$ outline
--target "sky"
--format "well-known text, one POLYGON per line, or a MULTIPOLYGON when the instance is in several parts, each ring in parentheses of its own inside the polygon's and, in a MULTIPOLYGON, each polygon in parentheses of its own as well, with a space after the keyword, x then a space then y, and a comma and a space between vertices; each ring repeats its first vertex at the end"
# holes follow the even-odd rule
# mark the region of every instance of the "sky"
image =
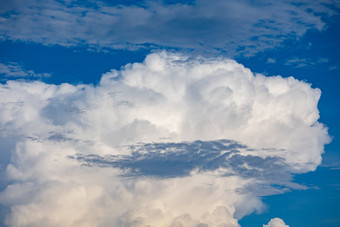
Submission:
POLYGON ((118 0, 86 1, 64 0, 0 0, 0 221, 3 226, 95 226, 140 227, 144 226, 235 227, 340 226, 340 106, 338 86, 340 82, 340 2, 336 0, 275 0, 152 0, 148 1, 118 0))

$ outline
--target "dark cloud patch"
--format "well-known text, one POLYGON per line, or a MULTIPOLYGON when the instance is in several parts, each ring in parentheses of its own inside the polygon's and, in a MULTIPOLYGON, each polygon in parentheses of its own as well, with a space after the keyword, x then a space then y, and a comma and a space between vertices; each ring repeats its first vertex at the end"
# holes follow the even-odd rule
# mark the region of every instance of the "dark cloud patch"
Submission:
POLYGON ((231 140, 226 140, 204 141, 198 140, 191 142, 169 143, 150 143, 134 145, 127 147, 133 152, 129 155, 113 155, 101 156, 93 154, 88 155, 84 154, 80 154, 70 157, 76 159, 85 165, 92 166, 120 168, 125 172, 124 176, 141 176, 165 178, 187 176, 193 171, 203 172, 219 170, 223 176, 236 175, 246 178, 254 178, 279 184, 288 182, 291 178, 288 168, 283 159, 278 157, 260 157, 256 155, 242 154, 243 151, 252 152, 257 151, 231 140))

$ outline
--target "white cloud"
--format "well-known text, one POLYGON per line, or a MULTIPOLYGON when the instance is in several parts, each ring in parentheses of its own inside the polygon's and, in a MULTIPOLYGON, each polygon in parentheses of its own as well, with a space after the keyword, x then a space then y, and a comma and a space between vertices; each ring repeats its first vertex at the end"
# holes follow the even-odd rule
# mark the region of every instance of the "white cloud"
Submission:
POLYGON ((267 224, 269 225, 263 225, 263 227, 289 227, 289 225, 286 225, 282 219, 278 218, 275 218, 271 219, 269 223, 267 224))
POLYGON ((26 78, 24 79, 31 78, 37 78, 48 77, 52 75, 48 73, 42 73, 44 74, 38 73, 36 73, 32 70, 26 70, 21 67, 18 63, 12 62, 8 64, 6 64, 0 63, 0 75, 2 75, 6 77, 6 81, 9 78, 26 78))
POLYGON ((301 37, 309 29, 323 29, 325 24, 318 15, 333 15, 337 12, 331 8, 335 3, 331 1, 260 1, 256 3, 246 0, 238 1, 198 0, 190 4, 165 4, 160 1, 144 1, 136 5, 125 6, 121 5, 109 5, 103 2, 94 1, 80 3, 73 1, 19 1, 4 1, 2 9, 2 15, 0 19, 0 39, 5 40, 17 40, 38 42, 46 45, 55 44, 66 46, 88 45, 94 48, 125 48, 136 49, 148 46, 157 46, 175 48, 181 48, 206 52, 222 51, 231 56, 239 54, 251 55, 260 51, 279 46, 285 39, 301 37))
POLYGON ((259 196, 282 193, 285 189, 276 189, 271 183, 293 188, 298 186, 290 181, 290 173, 307 172, 315 169, 320 163, 324 144, 330 141, 327 130, 318 120, 319 116, 317 105, 321 93, 319 89, 312 89, 311 85, 293 78, 271 77, 256 75, 233 60, 220 58, 189 58, 182 55, 162 52, 149 55, 143 63, 128 64, 120 71, 113 70, 103 75, 99 85, 51 85, 40 82, 8 81, 0 87, 0 139, 9 144, 3 152, 11 153, 12 158, 6 169, 10 183, 0 196, 1 203, 11 209, 5 223, 11 226, 194 226, 200 224, 238 226, 237 220, 247 214, 263 209, 259 196), (160 167, 169 168, 176 163, 185 173, 164 177, 146 172, 160 167), (231 147, 220 139, 240 141, 231 147), (283 167, 281 172, 267 171, 278 166, 283 167), (128 157, 141 161, 131 166, 128 157), (149 148, 156 143, 162 148, 149 148), (140 174, 129 175, 133 169, 140 174), (87 163, 75 157, 85 157, 87 163), (209 153, 209 149, 215 149, 215 153, 209 153), (270 175, 283 177, 268 177, 270 175))

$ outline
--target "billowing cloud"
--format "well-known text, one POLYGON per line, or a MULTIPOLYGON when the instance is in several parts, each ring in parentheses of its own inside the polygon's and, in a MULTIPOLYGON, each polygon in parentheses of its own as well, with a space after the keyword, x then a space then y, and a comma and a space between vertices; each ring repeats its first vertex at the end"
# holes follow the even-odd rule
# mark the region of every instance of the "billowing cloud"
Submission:
POLYGON ((269 225, 263 225, 263 227, 289 227, 289 225, 286 225, 282 219, 278 218, 275 218, 271 219, 269 223, 267 224, 269 225))
POLYGON ((0 39, 5 40, 17 40, 38 42, 46 45, 55 44, 66 46, 75 46, 84 45, 94 48, 124 48, 135 49, 149 47, 162 47, 177 48, 207 52, 222 52, 230 56, 241 54, 251 55, 269 48, 277 47, 286 39, 301 37, 309 29, 323 30, 325 23, 321 20, 320 15, 329 16, 336 14, 336 4, 333 0, 325 1, 263 1, 233 0, 229 1, 207 0, 199 0, 188 3, 165 4, 165 1, 141 1, 135 5, 113 5, 99 1, 84 1, 80 3, 76 1, 57 1, 53 0, 43 1, 24 1, 20 0, 14 1, 5 0, 0 10, 0 39))
POLYGON ((282 193, 289 189, 304 187, 293 182, 290 174, 312 171, 320 164, 324 144, 330 141, 327 130, 318 120, 319 116, 317 105, 321 92, 309 84, 292 78, 283 78, 279 76, 268 77, 253 73, 233 60, 221 58, 191 58, 183 55, 161 52, 148 55, 143 63, 128 64, 119 71, 113 70, 103 75, 98 85, 72 85, 68 84, 54 85, 37 82, 7 81, 0 89, 0 142, 5 144, 2 152, 7 152, 11 157, 6 169, 9 184, 0 196, 1 203, 10 209, 5 224, 14 226, 239 226, 237 221, 245 215, 262 210, 261 196, 282 193))

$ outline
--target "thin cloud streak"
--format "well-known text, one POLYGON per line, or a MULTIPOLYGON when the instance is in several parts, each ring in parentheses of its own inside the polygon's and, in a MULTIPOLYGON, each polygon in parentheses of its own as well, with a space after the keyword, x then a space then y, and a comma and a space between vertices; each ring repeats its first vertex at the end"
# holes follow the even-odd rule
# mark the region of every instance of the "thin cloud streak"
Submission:
POLYGON ((7 64, 0 63, 0 75, 4 77, 0 80, 17 79, 29 79, 38 78, 49 77, 52 75, 49 73, 36 73, 32 70, 25 70, 22 66, 15 62, 11 62, 7 64))

